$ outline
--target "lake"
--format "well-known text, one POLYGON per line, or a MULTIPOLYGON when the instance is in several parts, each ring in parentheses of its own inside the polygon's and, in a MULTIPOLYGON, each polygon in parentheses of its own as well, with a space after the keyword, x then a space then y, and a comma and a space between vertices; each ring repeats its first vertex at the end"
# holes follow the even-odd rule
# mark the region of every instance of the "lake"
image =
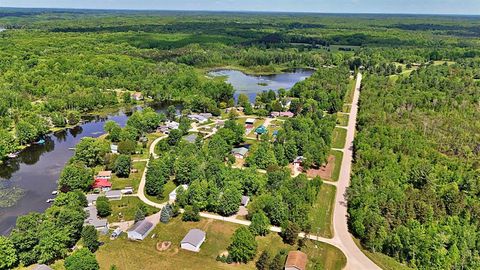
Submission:
POLYGON ((235 98, 237 98, 239 94, 243 93, 248 95, 251 102, 255 101, 256 94, 265 91, 272 90, 276 91, 279 89, 283 88, 288 90, 298 82, 304 80, 312 75, 315 71, 311 69, 294 69, 283 73, 268 75, 249 75, 237 70, 227 69, 222 69, 209 72, 208 75, 214 77, 218 77, 222 76, 226 77, 226 81, 232 85, 236 91, 235 94, 235 98))
MULTIPOLYGON (((112 120, 116 122, 121 126, 125 126, 128 117, 133 111, 142 109, 137 107, 127 111, 123 110, 105 117, 93 116, 83 119, 87 122, 74 128, 63 130, 46 136, 46 143, 43 145, 32 145, 21 152, 17 158, 8 160, 0 166, 0 192, 0 200, 4 196, 10 196, 18 190, 23 191, 23 196, 15 199, 16 203, 12 206, 8 207, 0 207, 0 234, 5 235, 9 233, 14 226, 18 216, 26 214, 33 211, 43 212, 51 205, 45 202, 47 199, 52 198, 51 192, 57 189, 57 181, 63 168, 74 153, 73 149, 80 140, 84 137, 98 137, 104 133, 103 126, 107 120, 112 120)), ((164 111, 167 105, 153 107, 159 112, 164 111)))

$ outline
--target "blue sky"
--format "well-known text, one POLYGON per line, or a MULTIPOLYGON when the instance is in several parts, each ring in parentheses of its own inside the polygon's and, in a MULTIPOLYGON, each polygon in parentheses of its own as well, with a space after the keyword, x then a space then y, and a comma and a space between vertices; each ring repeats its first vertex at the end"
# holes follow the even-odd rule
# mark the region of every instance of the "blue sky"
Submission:
POLYGON ((206 10, 239 11, 272 11, 346 13, 403 13, 426 14, 480 14, 480 0, 0 0, 0 6, 7 7, 39 7, 72 8, 113 9, 139 9, 172 10, 206 10))

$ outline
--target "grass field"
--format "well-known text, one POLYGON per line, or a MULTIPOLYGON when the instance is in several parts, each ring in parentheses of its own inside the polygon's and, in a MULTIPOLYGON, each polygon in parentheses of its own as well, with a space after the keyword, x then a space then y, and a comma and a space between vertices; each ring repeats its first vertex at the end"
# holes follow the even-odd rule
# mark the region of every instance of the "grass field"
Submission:
POLYGON ((316 201, 313 205, 313 209, 310 213, 310 219, 312 226, 312 233, 317 234, 324 237, 331 238, 333 237, 333 225, 332 221, 333 215, 333 205, 335 200, 336 188, 334 185, 323 184, 319 193, 316 201))
POLYGON ((384 254, 376 252, 371 252, 369 251, 364 249, 361 245, 358 239, 354 238, 355 243, 356 243, 365 255, 370 259, 378 266, 384 270, 413 270, 413 268, 411 268, 405 265, 398 262, 394 259, 384 254))
POLYGON ((347 126, 348 125, 349 115, 338 113, 337 114, 337 125, 343 126, 347 126))
POLYGON ((147 210, 146 216, 151 215, 159 211, 157 208, 144 204, 138 197, 134 196, 127 196, 129 197, 124 197, 120 200, 116 200, 110 201, 110 203, 112 210, 112 214, 107 218, 109 223, 122 221, 121 218, 125 221, 134 220, 135 218, 135 213, 137 209, 138 205, 143 204, 146 206, 147 210))
MULTIPOLYGON (((232 234, 240 225, 205 219, 195 223, 189 222, 181 222, 178 217, 167 224, 159 224, 148 237, 143 241, 136 242, 128 240, 125 234, 115 240, 111 240, 104 236, 100 239, 106 243, 97 251, 96 256, 102 269, 108 270, 111 265, 116 265, 120 270, 133 269, 238 269, 255 269, 254 261, 244 264, 234 264, 230 265, 215 261, 216 257, 227 249, 232 234), (191 228, 199 228, 206 232, 206 240, 198 253, 180 250, 180 241, 191 228), (162 252, 156 251, 155 246, 158 241, 171 241, 172 245, 169 250, 162 252)), ((303 249, 309 256, 309 269, 342 269, 346 261, 345 257, 339 250, 332 246, 323 243, 307 241, 307 246, 303 249), (317 268, 312 267, 317 263, 323 268, 317 268)), ((265 248, 273 254, 281 249, 292 250, 297 249, 293 246, 284 244, 277 234, 271 233, 264 237, 257 237, 258 245, 257 258, 265 248)))
POLYGON ((351 104, 353 102, 354 90, 356 81, 352 79, 352 80, 349 81, 348 87, 347 91, 345 95, 344 102, 347 104, 351 104))
POLYGON ((343 128, 335 128, 333 132, 332 148, 337 148, 341 149, 344 148, 346 139, 347 130, 343 128))
POLYGON ((138 189, 140 183, 141 177, 146 166, 146 162, 141 161, 143 162, 132 162, 132 167, 138 170, 137 174, 132 172, 128 178, 120 178, 115 175, 112 175, 112 189, 116 190, 121 189, 122 189, 129 186, 134 188, 135 193, 138 189))
POLYGON ((339 151, 335 151, 334 150, 330 151, 330 154, 335 156, 335 163, 334 168, 332 174, 332 180, 337 181, 338 181, 339 177, 340 170, 343 157, 343 152, 339 151))
POLYGON ((351 105, 345 104, 344 103, 342 110, 342 112, 347 113, 349 113, 351 108, 351 105))
POLYGON ((159 203, 163 203, 168 201, 169 199, 169 193, 171 193, 176 187, 175 182, 174 184, 173 180, 170 180, 164 185, 161 199, 155 196, 152 196, 145 194, 148 199, 154 202, 159 203))

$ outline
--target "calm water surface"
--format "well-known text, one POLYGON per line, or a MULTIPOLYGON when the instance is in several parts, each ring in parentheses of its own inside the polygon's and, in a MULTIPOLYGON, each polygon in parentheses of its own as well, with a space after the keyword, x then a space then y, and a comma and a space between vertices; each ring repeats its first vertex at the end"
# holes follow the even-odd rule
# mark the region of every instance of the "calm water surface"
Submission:
POLYGON ((227 77, 226 81, 231 84, 236 89, 235 98, 237 98, 239 94, 243 93, 248 95, 251 102, 255 101, 256 94, 264 91, 273 90, 277 91, 279 88, 289 89, 298 82, 304 80, 309 77, 315 72, 311 69, 296 69, 283 73, 277 74, 256 76, 252 75, 248 75, 240 71, 224 69, 225 70, 218 70, 207 73, 214 77, 225 76, 227 77))

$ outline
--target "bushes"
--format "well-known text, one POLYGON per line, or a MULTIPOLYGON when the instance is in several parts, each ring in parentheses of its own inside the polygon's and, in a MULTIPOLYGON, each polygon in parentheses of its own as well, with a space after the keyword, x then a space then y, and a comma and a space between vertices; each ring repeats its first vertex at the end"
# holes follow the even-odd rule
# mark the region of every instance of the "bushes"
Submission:
POLYGON ((99 265, 96 259, 94 254, 89 250, 86 248, 82 248, 82 249, 75 251, 73 254, 66 258, 64 263, 66 270, 97 270, 99 269, 99 265))
POLYGON ((193 206, 188 205, 188 206, 185 207, 184 212, 182 216, 182 221, 188 222, 189 221, 196 222, 200 221, 200 217, 198 208, 193 206))
POLYGON ((257 243, 253 234, 249 231, 247 227, 239 227, 234 233, 232 237, 232 241, 228 248, 229 256, 233 262, 239 262, 246 263, 254 258, 257 250, 257 243))
POLYGON ((98 196, 96 203, 96 207, 98 212, 98 216, 102 217, 106 217, 110 215, 112 211, 111 208, 109 200, 104 196, 100 196, 99 198, 98 196))

